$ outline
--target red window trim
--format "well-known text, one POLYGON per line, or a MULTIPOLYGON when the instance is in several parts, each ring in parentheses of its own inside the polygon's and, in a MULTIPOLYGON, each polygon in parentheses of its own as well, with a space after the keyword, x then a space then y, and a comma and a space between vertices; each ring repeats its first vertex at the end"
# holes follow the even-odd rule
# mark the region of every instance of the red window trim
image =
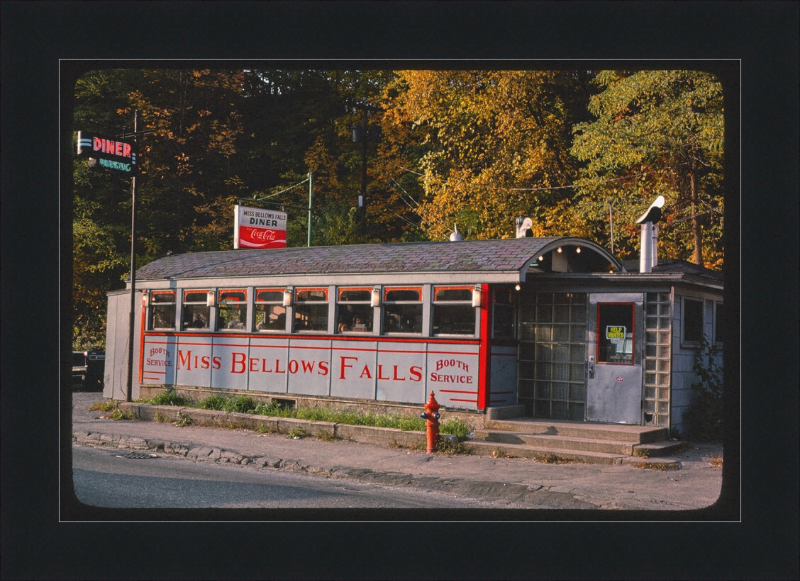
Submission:
POLYGON ((607 302, 597 303, 596 326, 595 355, 597 365, 635 365, 636 318, 636 302, 617 302, 611 303, 607 302), (600 321, 600 310, 601 305, 620 305, 625 306, 630 305, 632 313, 632 326, 631 330, 632 334, 632 348, 631 357, 629 362, 618 362, 600 361, 600 340, 601 336, 600 321))
POLYGON ((183 303, 193 304, 202 303, 206 303, 207 299, 207 295, 210 291, 210 289, 185 289, 183 293, 183 303), (187 301, 186 298, 189 293, 200 293, 205 295, 202 300, 192 301, 187 301))
POLYGON ((440 302, 451 303, 459 303, 471 301, 471 294, 474 287, 472 286, 433 286, 433 302, 436 303, 440 302), (437 293, 441 290, 466 290, 470 293, 470 297, 466 299, 446 300, 441 299, 437 299, 437 293))
POLYGON ((295 300, 300 302, 307 303, 319 303, 328 302, 328 296, 329 289, 322 287, 304 287, 300 288, 295 288, 295 300), (311 292, 314 291, 320 291, 324 293, 325 297, 324 301, 322 300, 304 300, 299 298, 299 294, 302 292, 311 292))
POLYGON ((422 287, 414 287, 408 286, 406 287, 384 287, 384 301, 395 302, 422 303, 422 287), (387 298, 389 291, 400 291, 402 290, 409 290, 416 291, 419 295, 419 300, 415 301, 390 301, 387 298))
POLYGON ((283 294, 286 290, 284 286, 280 288, 259 288, 255 289, 254 296, 255 297, 254 302, 261 304, 274 304, 276 303, 281 304, 283 299, 283 294), (258 297, 260 292, 275 292, 280 293, 281 297, 276 300, 259 300, 258 297))
POLYGON ((219 289, 218 292, 218 302, 221 303, 225 300, 226 304, 238 304, 247 302, 247 289, 219 289), (245 298, 241 300, 237 299, 236 300, 224 299, 222 297, 224 293, 243 293, 245 298))
POLYGON ((349 303, 353 302, 355 303, 359 303, 370 302, 370 297, 362 301, 342 301, 341 297, 342 291, 365 291, 371 294, 373 287, 342 287, 337 289, 337 302, 342 302, 349 303))

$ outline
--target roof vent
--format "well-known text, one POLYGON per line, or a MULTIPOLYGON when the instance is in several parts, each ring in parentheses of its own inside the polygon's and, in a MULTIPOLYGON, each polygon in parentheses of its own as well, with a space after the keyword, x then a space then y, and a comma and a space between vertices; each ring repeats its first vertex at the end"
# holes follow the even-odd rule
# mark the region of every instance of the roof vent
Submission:
POLYGON ((456 225, 455 223, 453 232, 450 234, 449 239, 451 242, 458 241, 463 241, 464 239, 463 235, 457 231, 457 223, 456 225))

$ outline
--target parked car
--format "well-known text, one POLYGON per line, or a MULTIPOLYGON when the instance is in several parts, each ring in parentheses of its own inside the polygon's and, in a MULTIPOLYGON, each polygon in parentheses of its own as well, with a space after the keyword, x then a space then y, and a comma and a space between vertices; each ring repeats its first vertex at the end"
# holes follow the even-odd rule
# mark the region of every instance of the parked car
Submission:
POLYGON ((105 353, 101 351, 73 351, 72 383, 73 389, 88 390, 86 391, 102 390, 103 386, 103 380, 105 353))

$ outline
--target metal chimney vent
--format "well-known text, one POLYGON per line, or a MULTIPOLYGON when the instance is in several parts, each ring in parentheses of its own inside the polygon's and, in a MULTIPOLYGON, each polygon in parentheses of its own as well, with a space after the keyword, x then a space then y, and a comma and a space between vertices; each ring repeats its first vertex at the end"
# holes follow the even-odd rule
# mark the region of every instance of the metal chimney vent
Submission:
POLYGON ((640 261, 640 273, 648 273, 652 272, 652 268, 657 265, 657 245, 658 227, 657 222, 661 219, 662 213, 662 208, 665 202, 663 196, 658 196, 650 207, 635 223, 641 224, 640 261))

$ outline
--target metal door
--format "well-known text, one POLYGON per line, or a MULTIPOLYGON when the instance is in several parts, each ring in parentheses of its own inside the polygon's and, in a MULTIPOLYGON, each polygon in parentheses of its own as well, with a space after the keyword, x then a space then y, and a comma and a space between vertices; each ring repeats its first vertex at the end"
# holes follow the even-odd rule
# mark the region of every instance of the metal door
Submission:
POLYGON ((588 336, 587 347, 588 360, 587 369, 587 420, 608 423, 641 424, 643 379, 642 362, 643 322, 643 293, 594 293, 589 296, 588 336))

